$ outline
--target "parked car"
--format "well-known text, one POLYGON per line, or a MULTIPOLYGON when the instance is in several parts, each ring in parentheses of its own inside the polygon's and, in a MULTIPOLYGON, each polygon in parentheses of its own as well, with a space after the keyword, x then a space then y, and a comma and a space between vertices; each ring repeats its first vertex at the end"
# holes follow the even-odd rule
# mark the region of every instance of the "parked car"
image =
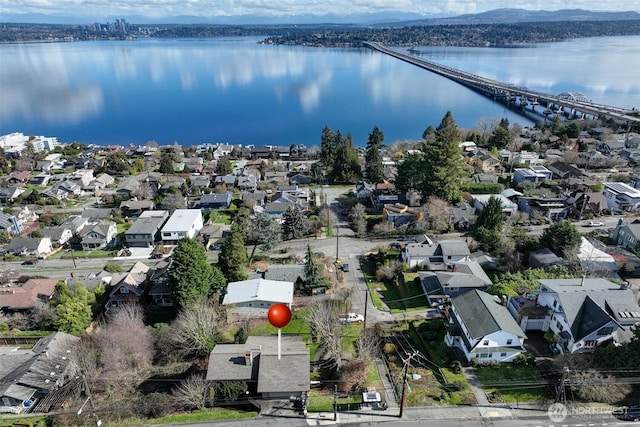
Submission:
POLYGON ((604 224, 603 222, 595 221, 589 221, 587 225, 589 227, 599 227, 604 226, 604 224))
POLYGON ((340 317, 340 321, 342 322, 353 323, 357 323, 364 322, 364 316, 360 314, 352 313, 347 313, 347 315, 345 316, 340 317))
POLYGON ((634 422, 640 421, 640 407, 624 407, 613 412, 614 416, 619 419, 629 421, 636 421, 634 422))
POLYGON ((38 263, 38 259, 29 259, 22 262, 22 265, 34 265, 38 263))
POLYGON ((150 259, 160 259, 164 256, 163 255, 162 253, 153 253, 152 255, 151 253, 150 259))
POLYGON ((349 272, 350 271, 350 267, 349 264, 343 264, 342 266, 342 270, 345 272, 349 272))

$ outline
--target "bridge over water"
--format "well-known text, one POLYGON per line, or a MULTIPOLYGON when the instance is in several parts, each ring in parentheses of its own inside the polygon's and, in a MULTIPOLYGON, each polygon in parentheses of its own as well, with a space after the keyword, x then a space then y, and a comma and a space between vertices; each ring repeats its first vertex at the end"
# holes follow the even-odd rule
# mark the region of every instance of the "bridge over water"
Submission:
POLYGON ((430 61, 420 59, 392 50, 377 42, 364 42, 366 46, 442 76, 457 82, 491 98, 511 104, 525 106, 530 104, 535 111, 535 106, 539 104, 544 109, 541 113, 546 116, 550 114, 563 114, 573 118, 583 118, 587 115, 610 118, 622 124, 640 123, 640 111, 633 109, 627 109, 594 103, 581 93, 566 92, 559 95, 551 95, 521 87, 500 82, 430 61))

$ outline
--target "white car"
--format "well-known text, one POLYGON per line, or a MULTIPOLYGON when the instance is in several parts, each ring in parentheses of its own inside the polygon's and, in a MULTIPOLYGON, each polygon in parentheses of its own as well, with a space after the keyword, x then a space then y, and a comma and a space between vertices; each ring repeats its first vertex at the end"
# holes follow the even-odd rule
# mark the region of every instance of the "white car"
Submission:
POLYGON ((587 225, 589 227, 599 227, 604 226, 604 224, 603 222, 595 221, 589 221, 587 225))
POLYGON ((340 320, 342 322, 353 323, 357 323, 364 322, 364 316, 360 314, 352 313, 347 313, 346 317, 341 315, 340 320))

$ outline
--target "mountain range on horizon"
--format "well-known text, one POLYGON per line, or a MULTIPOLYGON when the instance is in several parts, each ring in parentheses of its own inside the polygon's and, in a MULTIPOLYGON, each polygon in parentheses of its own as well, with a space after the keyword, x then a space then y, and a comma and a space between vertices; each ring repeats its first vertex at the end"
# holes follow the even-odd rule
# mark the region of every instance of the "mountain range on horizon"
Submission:
POLYGON ((152 18, 135 15, 96 18, 90 22, 84 17, 64 15, 2 13, 0 22, 11 23, 86 25, 96 22, 111 22, 118 18, 125 19, 128 23, 146 25, 168 25, 172 24, 187 25, 288 25, 335 24, 365 26, 447 25, 470 24, 504 24, 526 22, 629 20, 640 19, 640 13, 633 11, 607 12, 578 9, 565 9, 553 11, 540 10, 536 11, 512 8, 504 8, 473 14, 454 15, 442 14, 427 15, 392 11, 388 12, 342 15, 335 14, 282 16, 275 17, 252 15, 206 17, 189 15, 183 15, 161 18, 152 18))

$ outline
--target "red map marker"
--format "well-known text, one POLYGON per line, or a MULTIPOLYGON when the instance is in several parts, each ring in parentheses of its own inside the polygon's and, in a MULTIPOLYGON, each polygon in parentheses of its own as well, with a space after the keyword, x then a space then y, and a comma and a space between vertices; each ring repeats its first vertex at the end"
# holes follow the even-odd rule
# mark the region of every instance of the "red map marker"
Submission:
POLYGON ((278 360, 282 359, 281 358, 281 328, 286 327, 289 323, 292 316, 290 308, 286 304, 278 303, 270 307, 268 314, 268 320, 270 324, 278 329, 278 360))

